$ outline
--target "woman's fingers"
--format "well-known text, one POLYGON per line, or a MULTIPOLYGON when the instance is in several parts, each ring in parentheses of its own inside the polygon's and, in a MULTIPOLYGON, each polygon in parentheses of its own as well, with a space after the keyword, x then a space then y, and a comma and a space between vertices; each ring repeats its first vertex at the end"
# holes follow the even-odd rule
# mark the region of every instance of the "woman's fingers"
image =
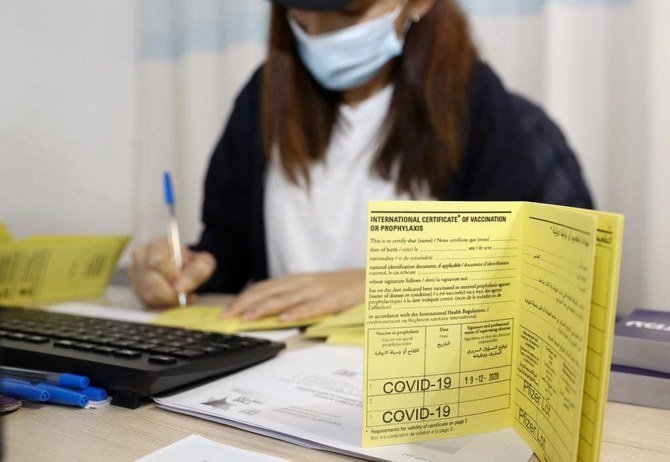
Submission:
POLYGON ((209 252, 193 252, 187 249, 186 254, 185 264, 181 271, 176 278, 174 285, 177 291, 188 293, 193 291, 199 287, 209 279, 213 273, 216 267, 216 260, 209 252))
POLYGON ((152 239, 146 247, 144 262, 145 265, 163 275, 169 280, 173 280, 178 276, 178 271, 174 264, 170 245, 168 239, 164 237, 159 237, 152 239))
POLYGON ((303 319, 307 319, 327 314, 334 314, 342 311, 354 305, 350 304, 335 303, 324 299, 318 299, 314 300, 310 300, 287 310, 279 315, 279 320, 283 322, 290 322, 303 319))
POLYGON ((326 314, 334 314, 342 311, 364 301, 365 295, 365 273, 362 269, 329 273, 324 273, 321 283, 321 289, 318 297, 313 298, 304 303, 286 310, 286 311, 279 316, 279 320, 287 322, 310 318, 326 314))
POLYGON ((158 307, 174 305, 177 303, 177 292, 164 276, 157 272, 143 268, 139 268, 133 265, 129 270, 132 287, 146 306, 153 307, 158 307))
POLYGON ((364 293, 365 272, 361 270, 346 271, 292 275, 255 284, 247 289, 235 299, 224 314, 224 317, 240 316, 248 320, 254 320, 265 316, 276 315, 283 321, 289 321, 338 312, 363 301, 364 293))
POLYGON ((224 317, 243 316, 248 319, 256 319, 263 316, 280 312, 305 298, 304 290, 309 286, 309 278, 302 275, 293 275, 290 276, 258 282, 250 286, 246 289, 229 305, 228 310, 224 312, 224 317), (254 315, 250 315, 253 311, 254 315))
POLYGON ((174 268, 169 257, 169 250, 166 239, 156 238, 147 245, 135 248, 133 252, 133 264, 129 270, 131 285, 144 304, 151 307, 167 306, 175 304, 177 300, 177 292, 170 283, 166 272, 174 272, 174 268))
POLYGON ((304 287, 306 288, 294 290, 276 295, 274 297, 268 298, 252 306, 242 314, 242 318, 246 320, 255 320, 263 317, 275 315, 282 313, 291 308, 302 305, 314 297, 313 291, 308 287, 304 287))
MULTIPOLYGON (((129 271, 131 282, 133 288, 145 305, 152 307, 175 306, 178 302, 177 296, 178 292, 191 292, 208 280, 216 266, 214 257, 206 252, 193 252, 183 247, 183 260, 184 264, 180 272, 174 265, 168 239, 161 237, 152 240, 149 244, 135 248, 133 252, 133 264, 129 271)), ((192 301, 193 297, 188 298, 192 301)))

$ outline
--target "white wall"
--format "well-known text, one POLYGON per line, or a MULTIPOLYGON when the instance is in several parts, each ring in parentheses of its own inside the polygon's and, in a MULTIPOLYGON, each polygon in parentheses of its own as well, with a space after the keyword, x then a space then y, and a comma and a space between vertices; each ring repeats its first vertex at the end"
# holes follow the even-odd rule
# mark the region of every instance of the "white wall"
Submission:
MULTIPOLYGON (((649 53, 652 57, 645 97, 650 110, 647 115, 649 140, 649 165, 655 167, 650 169, 646 191, 649 201, 647 208, 649 212, 642 223, 629 223, 629 226, 636 226, 645 230, 639 237, 644 261, 641 280, 642 305, 653 308, 658 307, 670 311, 670 245, 668 244, 670 232, 670 64, 670 35, 668 31, 668 20, 670 16, 670 0, 651 0, 646 3, 649 33, 649 53)), ((630 154, 634 156, 638 154, 634 151, 630 154)))
POLYGON ((539 101, 562 128, 577 153, 599 209, 622 213, 626 216, 619 303, 619 311, 625 313, 639 307, 670 310, 670 286, 667 281, 670 270, 670 246, 666 245, 665 230, 670 229, 670 208, 665 201, 669 194, 667 180, 670 176, 670 107, 668 87, 670 80, 670 35, 667 29, 667 20, 670 16, 670 2, 666 0, 627 0, 605 9, 601 1, 575 0, 553 0, 537 15, 485 15, 473 17, 473 26, 484 57, 494 65, 509 87, 539 101))
POLYGON ((135 237, 138 242, 147 242, 151 237, 165 233, 166 215, 162 190, 162 172, 167 169, 173 174, 181 236, 184 242, 196 242, 200 235, 203 182, 211 154, 221 134, 236 95, 266 54, 264 47, 256 43, 244 42, 229 47, 221 53, 192 53, 174 62, 156 59, 145 59, 140 66, 140 130, 139 159, 135 179, 140 190, 135 202, 135 237))
POLYGON ((65 2, 46 1, 3 0, 0 4, 0 221, 7 223, 16 236, 41 233, 131 233, 131 217, 133 156, 136 150, 136 46, 135 0, 69 0, 65 2))

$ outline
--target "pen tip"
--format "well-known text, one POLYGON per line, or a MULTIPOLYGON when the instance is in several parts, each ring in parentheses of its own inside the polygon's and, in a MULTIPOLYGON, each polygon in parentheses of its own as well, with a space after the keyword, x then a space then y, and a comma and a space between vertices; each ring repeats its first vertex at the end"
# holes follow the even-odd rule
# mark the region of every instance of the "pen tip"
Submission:
POLYGON ((170 206, 174 205, 174 197, 171 179, 170 173, 167 171, 165 171, 163 176, 164 180, 164 185, 165 203, 170 206))

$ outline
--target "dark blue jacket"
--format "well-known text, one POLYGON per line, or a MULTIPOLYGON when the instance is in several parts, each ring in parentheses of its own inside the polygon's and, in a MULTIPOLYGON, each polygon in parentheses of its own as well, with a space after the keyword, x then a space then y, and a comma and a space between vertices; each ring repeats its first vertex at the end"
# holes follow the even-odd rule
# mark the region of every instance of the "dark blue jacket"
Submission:
MULTIPOLYGON (((560 131, 541 109, 522 98, 507 91, 493 71, 481 62, 474 72, 468 95, 469 115, 469 132, 458 172, 445 189, 440 199, 459 201, 530 201, 592 208, 592 202, 575 156, 560 131)), ((261 132, 261 72, 257 71, 238 96, 226 128, 212 156, 206 178, 202 219, 204 230, 194 250, 207 250, 215 256, 218 266, 211 279, 201 291, 237 292, 249 281, 267 279, 267 267, 263 208, 265 161, 261 132)))

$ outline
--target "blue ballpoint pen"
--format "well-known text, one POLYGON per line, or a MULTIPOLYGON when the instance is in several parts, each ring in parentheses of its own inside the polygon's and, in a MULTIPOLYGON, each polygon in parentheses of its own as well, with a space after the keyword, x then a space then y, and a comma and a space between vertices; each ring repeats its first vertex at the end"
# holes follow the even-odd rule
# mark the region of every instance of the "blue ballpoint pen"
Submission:
POLYGON ((50 396, 48 402, 70 406, 81 407, 86 407, 89 401, 87 397, 82 393, 69 389, 63 388, 47 383, 40 383, 35 386, 48 392, 50 396))
POLYGON ((83 389, 89 387, 89 379, 84 376, 72 374, 52 372, 5 366, 0 366, 0 377, 5 377, 18 379, 22 379, 34 382, 50 382, 65 387, 79 389, 83 389))
POLYGON ((46 390, 32 385, 28 382, 20 380, 6 378, 2 378, 0 381, 0 393, 19 399, 24 400, 42 402, 46 402, 51 398, 50 393, 46 390))
MULTIPOLYGON (((183 264, 181 249, 181 245, 176 215, 174 196, 170 174, 169 172, 164 172, 164 184, 165 202, 169 211, 169 224, 168 228, 170 244, 171 245, 173 262, 177 270, 181 271, 183 264)), ((187 302, 186 294, 179 290, 178 295, 179 306, 186 306, 187 302)))
POLYGON ((91 386, 91 387, 78 391, 83 394, 91 401, 102 401, 107 399, 108 395, 105 389, 100 388, 91 386))

